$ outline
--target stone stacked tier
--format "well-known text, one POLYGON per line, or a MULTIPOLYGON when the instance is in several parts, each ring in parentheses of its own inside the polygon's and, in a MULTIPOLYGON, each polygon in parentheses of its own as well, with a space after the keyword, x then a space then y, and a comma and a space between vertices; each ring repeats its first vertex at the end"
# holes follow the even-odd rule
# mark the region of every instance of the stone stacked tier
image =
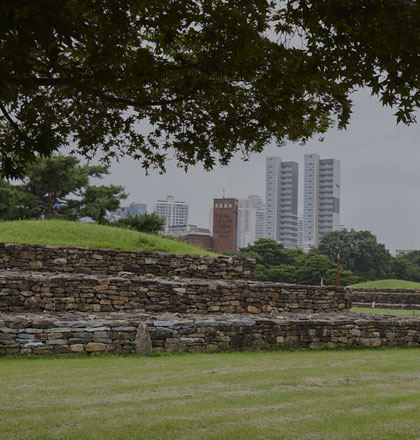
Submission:
POLYGON ((383 308, 420 309, 420 290, 416 289, 393 289, 389 288, 385 289, 375 288, 352 288, 351 291, 354 306, 363 307, 369 307, 373 306, 379 308, 383 308))
POLYGON ((0 270, 52 272, 115 275, 123 271, 134 273, 138 275, 151 274, 162 277, 170 277, 174 276, 190 278, 209 279, 253 279, 255 272, 255 260, 245 258, 238 256, 211 256, 168 254, 162 252, 73 247, 69 246, 65 247, 28 244, 10 244, 0 243, 0 270))
POLYGON ((48 354, 105 352, 110 353, 130 353, 147 354, 153 351, 170 351, 179 350, 195 352, 226 350, 272 349, 297 348, 308 349, 357 347, 420 346, 420 320, 415 318, 399 318, 390 316, 358 314, 283 314, 275 316, 238 314, 187 315, 175 314, 152 315, 148 314, 118 313, 89 315, 85 313, 49 314, 0 314, 0 354, 48 354))
POLYGON ((0 271, 0 312, 47 311, 117 312, 121 311, 187 313, 195 314, 220 313, 251 313, 258 314, 263 312, 276 314, 284 312, 310 313, 348 311, 351 306, 350 295, 345 290, 332 287, 323 287, 231 280, 170 279, 138 277, 126 273, 118 277, 76 274, 60 274, 24 272, 0 271))

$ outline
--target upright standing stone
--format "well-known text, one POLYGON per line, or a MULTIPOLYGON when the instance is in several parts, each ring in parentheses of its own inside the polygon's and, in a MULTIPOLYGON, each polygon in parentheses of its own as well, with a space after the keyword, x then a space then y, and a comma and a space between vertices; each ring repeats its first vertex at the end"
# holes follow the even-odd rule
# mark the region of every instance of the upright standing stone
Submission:
POLYGON ((147 324, 143 322, 139 324, 135 340, 135 350, 137 355, 142 355, 146 356, 151 354, 152 349, 152 345, 149 331, 147 324))

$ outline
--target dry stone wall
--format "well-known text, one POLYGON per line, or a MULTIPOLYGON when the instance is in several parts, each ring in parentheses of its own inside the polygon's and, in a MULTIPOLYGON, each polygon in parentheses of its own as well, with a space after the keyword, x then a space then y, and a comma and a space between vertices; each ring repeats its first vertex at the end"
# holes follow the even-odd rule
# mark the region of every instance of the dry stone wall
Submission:
POLYGON ((0 354, 46 354, 106 352, 111 353, 141 353, 145 346, 156 351, 169 351, 180 350, 193 352, 235 350, 299 348, 307 349, 357 347, 410 346, 420 347, 420 319, 402 318, 376 315, 338 314, 293 314, 274 317, 225 315, 194 315, 190 316, 168 315, 144 315, 114 314, 86 317, 85 313, 60 315, 38 314, 0 314, 0 354))
POLYGON ((375 307, 381 308, 385 308, 420 309, 420 290, 412 289, 396 289, 352 288, 351 290, 353 305, 361 307, 371 307, 373 302, 375 307))
POLYGON ((269 313, 276 314, 284 312, 309 313, 348 311, 351 306, 351 295, 344 290, 331 287, 306 286, 246 281, 237 281, 185 279, 172 280, 168 279, 139 277, 128 275, 117 277, 112 277, 76 274, 54 274, 0 271, 0 312, 45 311, 56 311, 107 312, 132 311, 155 313, 174 312, 195 314, 220 313, 269 313))
POLYGON ((163 351, 183 350, 192 352, 230 350, 299 348, 307 349, 348 347, 420 346, 420 319, 375 315, 362 315, 348 312, 353 302, 358 305, 396 306, 403 304, 411 308, 420 308, 419 291, 398 291, 394 289, 349 289, 330 287, 304 286, 250 281, 254 273, 256 262, 240 258, 224 257, 219 258, 144 252, 12 244, 0 244, 0 355, 82 353, 128 353, 149 354, 152 350, 163 351))
POLYGON ((179 276, 180 277, 206 279, 253 279, 255 272, 255 261, 238 256, 217 256, 219 257, 173 254, 150 251, 137 251, 75 247, 65 247, 23 244, 10 244, 0 243, 0 270, 54 272, 115 275, 123 271, 132 272, 138 275, 151 274, 163 277, 179 276))

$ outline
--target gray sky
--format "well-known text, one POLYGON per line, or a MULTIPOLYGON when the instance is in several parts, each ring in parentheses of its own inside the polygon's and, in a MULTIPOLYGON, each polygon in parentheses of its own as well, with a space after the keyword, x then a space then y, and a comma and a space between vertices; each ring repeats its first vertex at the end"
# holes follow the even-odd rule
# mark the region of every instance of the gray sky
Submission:
POLYGON ((397 125, 391 109, 385 109, 365 90, 354 95, 353 115, 347 131, 330 130, 323 143, 315 139, 302 146, 293 143, 280 149, 269 144, 263 153, 252 155, 248 162, 243 162, 238 156, 226 167, 217 167, 211 172, 204 171, 200 165, 192 168, 186 173, 170 163, 165 176, 153 171, 147 177, 139 163, 127 158, 112 165, 110 175, 102 182, 123 185, 129 193, 127 204, 133 201, 147 203, 149 213, 152 209, 154 200, 165 198, 169 194, 190 204, 189 223, 208 228, 209 211, 213 198, 223 196, 223 187, 228 197, 246 197, 250 194, 265 196, 265 160, 267 156, 276 155, 287 161, 295 161, 299 163, 300 184, 299 188, 300 212, 303 212, 303 162, 304 154, 316 152, 323 158, 338 158, 341 162, 341 224, 357 230, 370 230, 392 253, 396 249, 420 249, 420 127, 417 123, 409 127, 397 125))

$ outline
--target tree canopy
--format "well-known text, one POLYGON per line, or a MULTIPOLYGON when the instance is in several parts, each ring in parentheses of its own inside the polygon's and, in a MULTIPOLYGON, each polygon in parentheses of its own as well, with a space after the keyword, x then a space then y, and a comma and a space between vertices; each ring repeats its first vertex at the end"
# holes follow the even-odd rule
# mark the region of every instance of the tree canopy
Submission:
MULTIPOLYGON (((240 251, 244 256, 256 259, 256 279, 263 281, 270 281, 288 283, 319 285, 322 277, 324 280, 324 284, 330 284, 335 285, 336 281, 336 270, 334 262, 327 256, 314 253, 305 254, 301 249, 286 249, 283 244, 270 239, 260 239, 252 245, 241 249, 240 251)), ((340 284, 344 286, 347 285, 357 283, 360 279, 348 270, 343 272, 340 284)))
POLYGON ((75 220, 86 215, 99 223, 104 222, 107 211, 112 211, 118 209, 120 205, 120 200, 126 198, 123 187, 114 185, 106 186, 95 186, 88 183, 91 177, 101 178, 109 172, 102 166, 80 165, 80 161, 74 157, 58 156, 44 159, 37 158, 25 167, 25 175, 20 183, 13 185, 5 181, 0 181, 0 219, 5 220, 58 217, 75 220))
POLYGON ((393 263, 393 267, 395 275, 398 279, 407 280, 416 282, 420 282, 420 250, 415 250, 405 254, 399 255, 394 259, 393 263))
POLYGON ((268 142, 304 141, 336 124, 342 129, 348 124, 351 111, 351 93, 357 88, 367 86, 386 105, 395 105, 397 121, 411 123, 420 101, 420 2, 406 0, 326 0, 322 1, 300 0, 277 1, 261 0, 158 0, 151 2, 140 0, 41 0, 5 0, 0 3, 0 174, 6 177, 22 176, 26 162, 35 160, 37 153, 47 157, 62 147, 71 146, 74 152, 89 158, 97 153, 105 161, 127 155, 140 160, 144 168, 155 167, 164 170, 166 161, 173 157, 182 168, 200 162, 208 169, 218 162, 225 165, 238 150, 245 158, 252 152, 260 152, 268 142))
POLYGON ((111 224, 117 227, 126 228, 135 230, 139 232, 143 232, 151 234, 156 234, 160 232, 164 229, 165 224, 165 220, 163 217, 159 217, 156 213, 146 213, 142 215, 137 215, 133 217, 129 216, 125 218, 122 218, 111 224))
POLYGON ((324 235, 317 249, 311 252, 325 255, 335 262, 337 255, 337 249, 339 249, 341 264, 343 268, 351 271, 364 281, 382 279, 392 278, 393 274, 393 258, 383 244, 377 242, 377 237, 368 231, 343 230, 341 231, 335 231, 324 235))

